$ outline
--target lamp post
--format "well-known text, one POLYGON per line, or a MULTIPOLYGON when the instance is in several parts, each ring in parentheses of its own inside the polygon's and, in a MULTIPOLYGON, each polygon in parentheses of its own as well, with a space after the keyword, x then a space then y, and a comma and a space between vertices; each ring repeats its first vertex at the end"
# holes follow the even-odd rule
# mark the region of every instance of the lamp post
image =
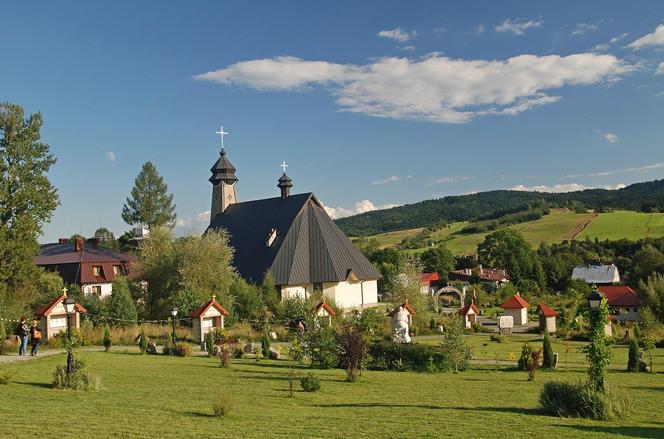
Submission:
POLYGON ((589 315, 590 331, 590 343, 586 349, 586 356, 589 363, 589 367, 588 371, 589 381, 597 391, 605 391, 604 381, 605 370, 609 363, 611 356, 611 352, 606 340, 605 327, 608 314, 608 309, 604 300, 604 295, 595 287, 590 295, 586 297, 590 311, 589 315))
POLYGON ((67 315, 67 331, 68 345, 67 352, 68 350, 67 361, 67 374, 69 375, 73 374, 74 370, 74 363, 72 342, 71 329, 71 320, 73 315, 74 317, 76 310, 76 302, 74 298, 68 297, 63 302, 63 306, 67 315))
POLYGON ((175 319, 177 315, 178 311, 178 307, 174 307, 171 311, 172 319, 172 341, 174 345, 176 342, 176 324, 175 319))

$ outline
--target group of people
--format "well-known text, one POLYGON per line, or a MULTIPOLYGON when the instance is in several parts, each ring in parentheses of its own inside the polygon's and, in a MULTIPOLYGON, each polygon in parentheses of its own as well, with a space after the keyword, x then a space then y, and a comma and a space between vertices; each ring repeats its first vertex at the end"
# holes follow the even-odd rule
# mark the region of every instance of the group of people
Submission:
POLYGON ((33 356, 37 355, 39 347, 41 343, 42 334, 40 329, 39 329, 37 320, 32 320, 31 326, 28 326, 26 317, 22 315, 17 330, 17 334, 19 338, 19 355, 27 355, 27 350, 28 340, 31 344, 31 351, 30 355, 33 356))

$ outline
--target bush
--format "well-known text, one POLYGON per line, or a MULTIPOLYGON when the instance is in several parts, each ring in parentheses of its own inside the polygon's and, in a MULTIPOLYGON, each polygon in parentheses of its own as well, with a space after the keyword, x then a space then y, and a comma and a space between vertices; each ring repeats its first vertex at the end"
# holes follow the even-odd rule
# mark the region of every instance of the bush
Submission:
POLYGON ((262 354, 265 359, 270 359, 270 338, 268 330, 264 330, 262 340, 261 339, 262 354))
POLYGON ((528 364, 532 356, 533 350, 529 343, 525 342, 522 347, 521 355, 518 361, 518 369, 522 371, 528 371, 528 364))
POLYGON ((299 378, 300 384, 302 388, 305 392, 315 392, 320 390, 321 386, 319 378, 312 373, 309 373, 299 378))
POLYGON ((375 370, 391 370, 404 371, 408 370, 424 372, 440 372, 449 370, 449 365, 441 348, 433 345, 427 345, 414 343, 406 344, 395 343, 386 341, 371 344, 368 349, 368 354, 367 368, 375 370))
POLYGON ((639 372, 639 363, 640 351, 638 343, 636 339, 632 338, 631 340, 630 338, 628 357, 627 371, 632 372, 639 372))
POLYGON ((73 366, 73 374, 67 375, 66 366, 58 365, 54 373, 52 384, 54 388, 61 389, 79 390, 86 391, 96 390, 101 387, 99 377, 91 374, 86 371, 85 364, 83 361, 75 359, 73 366))
POLYGON ((462 319, 457 316, 453 316, 447 320, 445 327, 445 331, 443 335, 443 340, 441 345, 444 356, 449 366, 455 373, 466 369, 468 365, 468 360, 470 357, 470 350, 466 342, 463 338, 464 325, 462 319))
POLYGON ((143 327, 141 326, 138 343, 139 349, 141 354, 143 354, 146 352, 148 344, 148 339, 146 335, 143 327))
POLYGON ((592 385, 586 383, 546 382, 542 390, 539 399, 540 404, 546 413, 556 416, 602 420, 624 419, 628 417, 632 406, 631 402, 626 395, 617 393, 608 389, 604 392, 596 390, 592 385))
POLYGON ((104 334, 102 342, 106 352, 110 351, 110 350, 112 343, 110 328, 107 323, 106 323, 104 327, 104 334))
POLYGON ((191 344, 183 342, 179 342, 181 343, 176 343, 174 348, 173 351, 173 355, 183 357, 190 357, 192 354, 192 349, 191 344))
POLYGON ((493 334, 490 336, 490 340, 498 343, 502 343, 506 340, 504 336, 500 334, 493 334))
POLYGON ((212 406, 214 416, 219 418, 226 417, 229 415, 233 408, 233 402, 230 396, 224 393, 220 392, 215 396, 212 406))
POLYGON ((550 337, 548 333, 545 333, 543 340, 543 351, 542 368, 553 368, 555 360, 554 358, 554 354, 550 337))
POLYGON ((341 366, 345 368, 347 375, 347 381, 352 382, 356 381, 358 372, 361 370, 362 363, 366 352, 366 344, 363 332, 360 326, 352 323, 346 323, 341 327, 341 332, 337 335, 337 339, 340 349, 340 354, 341 366))

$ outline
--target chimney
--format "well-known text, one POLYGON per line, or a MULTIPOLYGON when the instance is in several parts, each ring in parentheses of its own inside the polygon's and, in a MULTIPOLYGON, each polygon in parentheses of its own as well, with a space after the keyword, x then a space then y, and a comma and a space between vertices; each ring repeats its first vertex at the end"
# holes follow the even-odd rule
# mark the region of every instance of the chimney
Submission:
POLYGON ((66 244, 70 242, 70 239, 68 238, 59 238, 58 243, 59 244, 66 244))
POLYGON ((76 238, 75 243, 75 248, 76 252, 82 252, 83 248, 84 242, 82 238, 76 238))

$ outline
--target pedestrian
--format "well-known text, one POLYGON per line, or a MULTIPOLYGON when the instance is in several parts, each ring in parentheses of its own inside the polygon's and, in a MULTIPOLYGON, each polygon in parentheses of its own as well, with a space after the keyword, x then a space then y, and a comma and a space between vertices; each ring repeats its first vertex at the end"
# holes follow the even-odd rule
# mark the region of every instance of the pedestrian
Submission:
POLYGON ((30 332, 27 323, 27 319, 24 315, 20 318, 20 322, 17 329, 17 334, 19 338, 20 343, 19 348, 19 355, 26 355, 27 348, 28 338, 30 332))
POLYGON ((38 324, 37 320, 33 320, 30 330, 31 347, 31 356, 37 355, 38 351, 41 341, 42 336, 40 328, 36 325, 38 324))

